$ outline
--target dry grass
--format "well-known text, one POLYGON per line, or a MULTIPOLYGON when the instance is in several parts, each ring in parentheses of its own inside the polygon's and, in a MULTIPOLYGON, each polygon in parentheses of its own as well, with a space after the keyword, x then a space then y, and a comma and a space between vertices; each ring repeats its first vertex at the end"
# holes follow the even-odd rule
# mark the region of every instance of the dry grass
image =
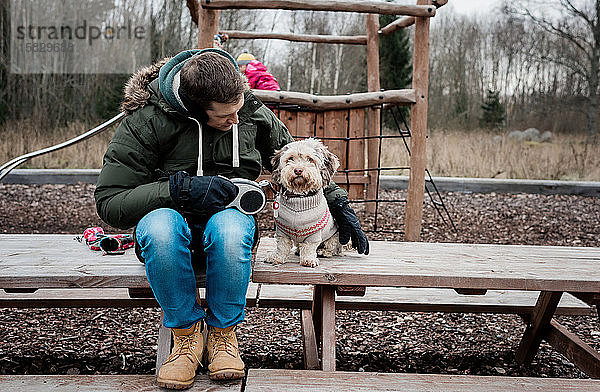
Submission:
MULTIPOLYGON (((594 143, 587 141, 585 135, 555 135, 551 143, 517 142, 507 139, 506 134, 495 138, 498 134, 487 131, 438 131, 430 132, 427 149, 427 166, 432 176, 540 179, 563 180, 600 181, 600 145, 598 141, 594 143)), ((401 139, 388 139, 383 141, 382 154, 382 167, 391 167, 408 166, 408 159, 405 147, 401 139)), ((385 174, 407 174, 406 172, 386 171, 385 174)))
MULTIPOLYGON (((551 143, 514 142, 504 137, 493 137, 498 134, 487 131, 434 131, 430 133, 428 141, 428 155, 427 166, 433 176, 513 178, 571 180, 600 181, 600 143, 587 143, 584 135, 556 135, 551 143)), ((0 164, 20 155, 59 143, 79 135, 97 124, 70 123, 65 127, 49 132, 36 128, 26 121, 20 122, 9 122, 0 127, 0 164)), ((25 168, 101 168, 102 158, 114 130, 114 128, 74 146, 33 159, 20 167, 25 168)), ((382 167, 408 166, 408 156, 401 139, 385 139, 382 148, 382 167)), ((383 174, 408 174, 400 171, 384 171, 383 174)))

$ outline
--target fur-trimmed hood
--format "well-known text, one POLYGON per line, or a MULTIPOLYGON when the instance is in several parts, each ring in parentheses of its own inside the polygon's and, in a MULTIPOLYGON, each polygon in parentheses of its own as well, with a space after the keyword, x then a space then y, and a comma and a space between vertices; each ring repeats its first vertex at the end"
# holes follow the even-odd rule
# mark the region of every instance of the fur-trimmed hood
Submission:
POLYGON ((124 87, 124 97, 121 106, 121 110, 129 114, 138 109, 147 105, 150 99, 152 92, 149 88, 149 84, 159 76, 160 68, 169 61, 172 57, 167 57, 149 66, 144 67, 132 75, 124 87))

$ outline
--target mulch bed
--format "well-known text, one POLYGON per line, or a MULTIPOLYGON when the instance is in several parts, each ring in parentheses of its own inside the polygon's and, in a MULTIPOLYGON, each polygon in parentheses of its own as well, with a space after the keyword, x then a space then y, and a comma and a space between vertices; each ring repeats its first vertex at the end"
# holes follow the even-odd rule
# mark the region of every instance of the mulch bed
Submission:
MULTIPOLYGON (((581 378, 586 376, 544 342, 532 365, 524 367, 515 362, 514 353, 525 326, 517 315, 414 313, 387 311, 337 311, 337 366, 339 370, 355 371, 403 372, 581 378)), ((0 309, 0 374, 150 374, 154 372, 159 309, 79 309, 0 309)), ((423 242, 445 242, 583 246, 600 246, 600 199, 572 196, 443 193, 442 197, 458 230, 454 232, 429 203, 424 209, 423 242)), ((0 233, 82 233, 86 227, 101 226, 108 232, 123 232, 103 224, 96 214, 93 198, 94 185, 0 185, 0 233)), ((299 369, 303 366, 299 314, 297 310, 247 309, 246 320, 239 329, 240 344, 246 364, 250 367, 299 369)), ((371 239, 402 240, 404 205, 400 203, 385 203, 378 208, 377 229, 382 231, 368 234, 371 239)), ((561 316, 557 319, 596 350, 600 350, 600 324, 597 317, 561 316)), ((273 235, 267 209, 259 218, 264 235, 273 235)), ((406 193, 401 191, 385 191, 379 196, 390 199, 403 199, 406 193)), ((372 229, 375 221, 370 217, 363 220, 367 229, 372 229)), ((363 205, 353 205, 362 216, 363 205)))

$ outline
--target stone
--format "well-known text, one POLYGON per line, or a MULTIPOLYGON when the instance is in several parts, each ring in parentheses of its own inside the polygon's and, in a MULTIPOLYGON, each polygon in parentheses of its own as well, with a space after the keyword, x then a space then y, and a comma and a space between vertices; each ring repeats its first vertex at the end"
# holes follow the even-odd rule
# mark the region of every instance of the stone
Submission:
POLYGON ((524 140, 527 141, 539 141, 540 135, 540 131, 535 128, 528 128, 527 130, 523 131, 524 140))
POLYGON ((524 140, 524 136, 523 132, 518 130, 514 130, 509 133, 507 137, 510 140, 519 142, 524 140))
POLYGON ((552 132, 548 131, 545 131, 540 135, 539 140, 541 142, 549 142, 552 140, 553 136, 552 132))

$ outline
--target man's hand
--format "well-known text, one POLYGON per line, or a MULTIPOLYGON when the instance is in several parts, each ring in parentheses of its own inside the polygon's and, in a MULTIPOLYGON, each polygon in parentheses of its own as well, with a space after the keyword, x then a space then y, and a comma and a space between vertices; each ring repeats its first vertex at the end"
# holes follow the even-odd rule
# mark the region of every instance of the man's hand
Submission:
POLYGON ((169 177, 170 195, 180 211, 196 215, 212 216, 214 214, 225 209, 225 206, 236 198, 238 191, 237 187, 225 177, 217 176, 190 176, 186 171, 179 171, 169 177))
POLYGON ((362 229, 358 218, 354 210, 349 205, 347 197, 343 196, 338 196, 329 206, 332 215, 338 226, 339 232, 339 240, 341 244, 347 244, 351 237, 352 241, 352 246, 357 249, 359 254, 369 255, 369 243, 362 229))

